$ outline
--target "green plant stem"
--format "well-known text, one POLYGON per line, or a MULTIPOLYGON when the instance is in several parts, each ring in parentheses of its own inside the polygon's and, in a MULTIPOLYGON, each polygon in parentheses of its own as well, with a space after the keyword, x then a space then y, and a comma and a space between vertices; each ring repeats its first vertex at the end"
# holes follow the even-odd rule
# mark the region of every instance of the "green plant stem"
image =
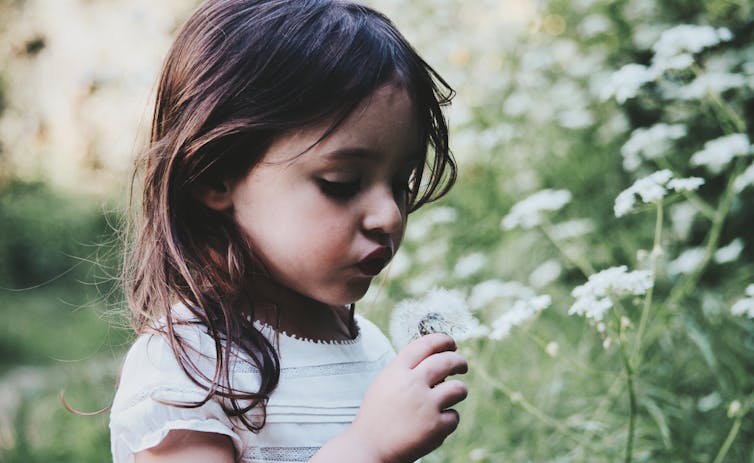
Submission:
POLYGON ((720 236, 725 219, 730 211, 735 195, 735 190, 734 186, 736 178, 740 175, 744 165, 742 161, 742 157, 739 157, 736 163, 736 167, 730 177, 721 201, 716 212, 707 240, 705 247, 705 253, 701 263, 697 267, 685 280, 682 284, 675 286, 671 292, 667 300, 665 305, 669 307, 673 307, 686 297, 691 289, 697 284, 717 248, 720 236))
POLYGON ((661 201, 657 203, 657 207, 655 227, 653 247, 650 253, 650 268, 652 280, 652 285, 648 290, 645 296, 642 312, 638 329, 635 338, 634 347, 631 358, 631 363, 635 365, 641 353, 641 343, 644 332, 649 316, 651 306, 653 299, 654 285, 656 277, 657 258, 661 250, 663 222, 663 205, 661 201))
POLYGON ((587 279, 591 275, 595 273, 594 269, 589 262, 578 257, 570 255, 560 243, 555 239, 552 228, 552 225, 545 217, 539 227, 540 229, 548 240, 555 246, 564 257, 581 271, 587 279))
POLYGON ((729 432, 716 457, 712 463, 722 463, 736 438, 740 430, 744 417, 747 415, 752 403, 752 399, 750 396, 745 405, 734 421, 729 432))
POLYGON ((523 397, 513 397, 515 393, 507 387, 504 383, 497 381, 490 377, 484 368, 478 368, 474 370, 488 385, 504 394, 512 402, 520 406, 525 411, 545 424, 557 430, 563 435, 583 447, 591 448, 591 444, 579 438, 566 426, 554 418, 548 415, 523 397))
POLYGON ((629 397, 629 420, 624 463, 631 463, 632 459, 635 422, 637 411, 637 405, 635 388, 634 383, 634 373, 624 346, 623 340, 619 337, 619 341, 621 356, 626 372, 626 380, 629 397))

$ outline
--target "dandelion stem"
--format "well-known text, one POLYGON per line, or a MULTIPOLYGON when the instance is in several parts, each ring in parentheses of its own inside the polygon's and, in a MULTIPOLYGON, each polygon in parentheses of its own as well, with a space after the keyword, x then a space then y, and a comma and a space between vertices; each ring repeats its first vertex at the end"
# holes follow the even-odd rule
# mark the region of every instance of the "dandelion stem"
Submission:
POLYGON ((635 365, 640 355, 642 338, 645 330, 653 298, 654 283, 656 276, 657 259, 661 251, 663 220, 663 205, 660 200, 657 204, 657 208, 653 246, 650 255, 650 268, 653 284, 649 288, 646 293, 638 330, 636 334, 635 342, 633 352, 631 358, 632 363, 635 365))
POLYGON ((546 237, 559 251, 566 259, 579 269, 587 278, 596 272, 589 262, 577 257, 570 255, 560 243, 555 239, 552 228, 552 224, 545 218, 543 218, 539 226, 540 229, 546 237))

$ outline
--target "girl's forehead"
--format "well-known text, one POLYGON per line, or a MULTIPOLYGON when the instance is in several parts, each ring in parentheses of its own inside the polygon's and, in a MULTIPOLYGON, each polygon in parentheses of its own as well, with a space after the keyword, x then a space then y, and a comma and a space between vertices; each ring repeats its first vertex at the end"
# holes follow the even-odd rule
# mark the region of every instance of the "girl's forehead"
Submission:
POLYGON ((278 163, 294 162, 331 161, 335 162, 352 159, 367 159, 374 157, 387 156, 405 158, 406 163, 417 157, 422 148, 418 118, 410 95, 404 88, 394 85, 386 85, 379 88, 363 101, 342 121, 334 127, 335 119, 329 119, 313 126, 290 130, 277 137, 263 158, 263 162, 278 163))

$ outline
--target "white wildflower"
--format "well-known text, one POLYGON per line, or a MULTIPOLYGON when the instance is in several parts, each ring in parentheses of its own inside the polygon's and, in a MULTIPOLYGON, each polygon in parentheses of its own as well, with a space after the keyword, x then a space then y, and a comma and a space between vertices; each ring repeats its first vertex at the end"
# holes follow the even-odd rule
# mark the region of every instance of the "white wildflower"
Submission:
POLYGON ((699 399, 697 406, 698 410, 702 412, 707 412, 719 406, 722 402, 721 398, 718 392, 713 392, 699 399))
POLYGON ((590 276, 586 283, 575 288, 571 294, 577 299, 569 310, 569 315, 581 315, 596 321, 601 321, 606 313, 613 305, 612 296, 618 297, 628 295, 640 295, 645 294, 647 290, 653 286, 653 280, 651 271, 642 270, 627 272, 627 266, 612 267, 590 276))
POLYGON ((571 108, 561 111, 558 115, 558 122, 560 126, 569 129, 580 129, 592 126, 595 122, 594 116, 588 109, 581 107, 577 107, 575 108, 571 108))
POLYGON ((682 87, 678 91, 678 98, 685 100, 692 100, 701 99, 710 94, 719 94, 731 89, 747 86, 747 79, 740 74, 721 72, 707 72, 698 76, 690 83, 682 87))
POLYGON ((563 269, 561 264, 556 259, 550 259, 541 264, 533 270, 529 277, 529 283, 536 288, 541 288, 557 280, 560 276, 563 269))
POLYGON ((460 278, 465 278, 474 275, 483 269, 487 265, 488 259, 486 255, 480 252, 474 252, 459 258, 453 270, 454 274, 460 278))
POLYGON ((746 316, 750 318, 754 318, 754 284, 751 284, 746 287, 745 293, 747 297, 742 298, 735 302, 731 309, 731 314, 739 316, 746 316))
POLYGON ((668 188, 678 192, 687 191, 694 191, 699 189, 705 182, 704 178, 696 177, 690 177, 688 178, 682 178, 672 179, 668 181, 667 186, 668 188))
POLYGON ((588 234, 593 232, 595 227, 594 222, 590 219, 584 218, 582 219, 574 219, 558 223, 553 225, 552 234, 554 239, 559 240, 567 240, 588 234))
POLYGON ((493 340, 500 340, 508 336, 513 327, 520 325, 551 305, 551 298, 548 294, 527 299, 519 299, 507 310, 494 321, 492 325, 492 330, 488 337, 493 340))
POLYGON ((653 173, 645 177, 639 179, 630 187, 619 194, 615 201, 614 210, 616 217, 620 217, 631 211, 634 207, 637 194, 644 203, 656 202, 663 198, 667 192, 665 186, 672 177, 672 173, 668 170, 664 169, 653 173))
POLYGON ((670 217, 671 227, 673 231, 681 240, 685 240, 689 235, 694 219, 698 212, 694 206, 687 202, 683 202, 673 205, 670 209, 670 217))
POLYGON ((482 448, 473 448, 469 453, 469 460, 472 461, 481 461, 487 458, 488 452, 486 449, 482 448))
POLYGON ((735 190, 738 194, 748 187, 754 185, 754 162, 735 180, 734 185, 735 190))
POLYGON ((506 282, 499 280, 486 280, 474 286, 471 291, 468 301, 472 310, 477 310, 488 305, 497 300, 505 299, 528 298, 534 297, 536 294, 532 289, 518 282, 506 282))
POLYGON ((736 238, 727 245, 718 249, 714 255, 714 260, 719 264, 723 264, 732 262, 737 260, 744 248, 744 241, 740 238, 736 238))
POLYGON ((427 293, 423 298, 405 300, 398 304, 392 314, 390 324, 390 332, 393 342, 397 348, 401 348, 420 336, 435 332, 447 333, 459 342, 470 337, 483 335, 485 331, 477 319, 472 316, 468 309, 467 303, 459 292, 436 288, 427 293))
POLYGON ((559 344, 556 342, 552 341, 547 344, 545 348, 545 351, 548 355, 552 357, 556 357, 558 355, 559 351, 559 344))
POLYGON ((710 172, 717 174, 735 157, 750 154, 752 150, 748 136, 745 134, 740 133, 720 137, 705 143, 704 149, 693 154, 691 158, 692 165, 707 167, 710 172))
POLYGON ((636 96, 640 88, 645 84, 655 79, 658 76, 654 70, 642 65, 632 63, 625 65, 620 69, 612 74, 602 89, 601 94, 602 99, 605 100, 614 97, 618 103, 623 103, 627 100, 636 96))
POLYGON ((737 400, 733 400, 729 405, 727 412, 727 416, 730 418, 734 418, 738 416, 741 411, 742 407, 741 402, 737 400))
POLYGON ((510 230, 517 227, 528 229, 535 227, 541 223, 541 216, 544 211, 556 211, 560 209, 571 201, 571 193, 566 190, 560 190, 544 189, 530 196, 514 205, 511 210, 503 219, 500 226, 505 230, 510 230))
POLYGON ((705 257, 705 249, 701 247, 695 247, 684 250, 675 260, 668 263, 667 268, 668 272, 672 277, 680 274, 689 274, 696 270, 698 266, 702 263, 705 257))
POLYGON ((722 41, 728 41, 732 39, 732 34, 728 28, 720 28, 716 29, 709 26, 688 25, 683 24, 674 27, 663 32, 658 40, 653 47, 654 54, 653 61, 653 66, 659 70, 666 69, 672 61, 683 55, 691 54, 695 54, 708 47, 716 45, 722 41))
POLYGON ((391 278, 395 278, 403 275, 410 269, 411 265, 411 260, 405 251, 399 250, 390 262, 388 269, 388 276, 391 278))
POLYGON ((420 241, 427 238, 426 237, 436 225, 452 223, 457 220, 457 211, 453 208, 445 206, 434 207, 429 209, 424 214, 419 216, 411 222, 411 226, 407 228, 406 235, 407 239, 413 241, 420 241))
POLYGON ((655 159, 665 154, 671 147, 671 141, 681 138, 687 134, 687 130, 685 126, 681 124, 671 124, 659 123, 647 128, 639 128, 633 131, 629 139, 620 150, 623 157, 623 166, 628 171, 636 171, 640 165, 642 159, 655 159))

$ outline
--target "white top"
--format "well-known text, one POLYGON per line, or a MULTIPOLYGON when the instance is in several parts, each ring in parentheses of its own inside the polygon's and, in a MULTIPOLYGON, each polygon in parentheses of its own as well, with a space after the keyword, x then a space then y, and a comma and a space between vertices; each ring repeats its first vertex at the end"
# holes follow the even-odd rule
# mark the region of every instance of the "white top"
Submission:
MULTIPOLYGON (((165 338, 157 334, 145 334, 138 338, 127 354, 110 415, 111 445, 114 463, 134 462, 133 454, 156 445, 173 429, 192 430, 223 434, 231 438, 241 463, 275 462, 279 463, 308 461, 319 448, 342 431, 355 417, 367 388, 380 371, 394 358, 395 352, 389 341, 373 323, 357 315, 358 335, 354 340, 326 342, 297 338, 281 332, 279 337, 280 379, 268 402, 266 424, 258 434, 251 433, 238 419, 225 416, 218 400, 213 399, 199 408, 181 408, 161 403, 157 400, 175 402, 198 401, 205 397, 206 391, 192 382, 182 370, 165 338)), ((202 325, 179 325, 175 329, 199 355, 192 357, 201 371, 211 379, 214 372, 214 342, 202 325)), ((258 391, 258 371, 245 362, 235 361, 231 367, 231 382, 237 390, 258 391)), ((275 344, 275 330, 258 322, 256 327, 275 344)))

